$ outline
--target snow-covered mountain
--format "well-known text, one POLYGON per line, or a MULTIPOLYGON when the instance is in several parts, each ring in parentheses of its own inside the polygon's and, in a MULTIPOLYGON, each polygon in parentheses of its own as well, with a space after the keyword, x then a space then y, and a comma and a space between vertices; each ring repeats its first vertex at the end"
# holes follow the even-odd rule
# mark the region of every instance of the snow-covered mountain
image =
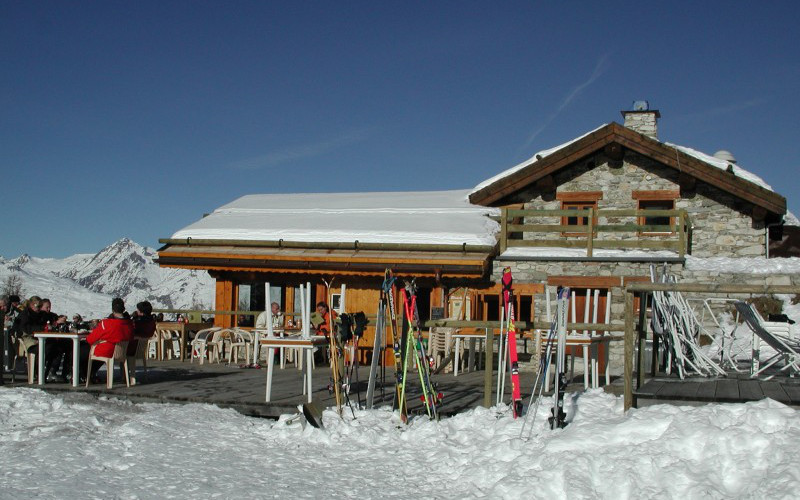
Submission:
POLYGON ((52 299, 54 312, 69 314, 78 313, 88 317, 101 317, 108 314, 112 297, 120 296, 124 299, 129 310, 133 309, 138 301, 150 300, 156 308, 209 308, 213 305, 214 281, 205 271, 160 268, 152 261, 156 256, 156 250, 142 246, 126 237, 93 254, 78 254, 62 259, 37 258, 24 254, 14 259, 7 260, 0 257, 0 282, 5 283, 9 276, 16 275, 22 280, 23 296, 35 295, 52 299))

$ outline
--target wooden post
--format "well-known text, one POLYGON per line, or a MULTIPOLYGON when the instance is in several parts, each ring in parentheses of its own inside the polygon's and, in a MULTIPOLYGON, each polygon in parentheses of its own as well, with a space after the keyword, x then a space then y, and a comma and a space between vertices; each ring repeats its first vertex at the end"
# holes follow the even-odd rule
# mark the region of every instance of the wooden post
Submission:
POLYGON ((679 226, 678 230, 679 236, 679 257, 684 258, 686 250, 686 244, 687 240, 686 236, 686 214, 685 210, 680 210, 679 215, 679 226))
POLYGON ((639 296, 639 321, 637 326, 638 338, 637 372, 637 382, 636 389, 639 389, 644 383, 645 372, 644 367, 645 352, 647 331, 646 313, 649 294, 645 293, 641 293, 639 296))
POLYGON ((633 382, 632 377, 633 365, 634 331, 633 309, 634 301, 632 292, 625 288, 625 321, 624 344, 624 410, 627 411, 633 404, 633 382))
POLYGON ((485 364, 484 369, 485 373, 484 380, 484 397, 483 406, 487 408, 491 407, 493 380, 493 376, 492 372, 493 368, 493 332, 492 328, 486 328, 485 333, 486 337, 485 342, 485 364))
POLYGON ((500 254, 504 253, 507 248, 508 230, 508 208, 501 208, 501 222, 500 245, 500 254))
POLYGON ((589 211, 588 229, 587 240, 587 257, 592 257, 593 255, 594 221, 594 208, 590 206, 589 211))

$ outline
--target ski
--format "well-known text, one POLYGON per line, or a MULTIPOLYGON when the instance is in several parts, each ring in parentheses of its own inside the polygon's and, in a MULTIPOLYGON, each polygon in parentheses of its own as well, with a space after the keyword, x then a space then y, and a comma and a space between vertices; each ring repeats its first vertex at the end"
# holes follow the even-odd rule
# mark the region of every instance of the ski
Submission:
POLYGON ((398 334, 396 311, 395 307, 393 289, 395 279, 390 269, 386 269, 382 286, 382 291, 386 296, 387 299, 386 304, 389 309, 391 322, 390 322, 392 337, 392 345, 395 363, 396 379, 393 409, 399 409, 402 422, 407 422, 407 405, 404 396, 404 368, 406 364, 405 359, 406 336, 404 332, 401 338, 398 334))
POLYGON ((508 354, 508 358, 510 366, 510 371, 512 403, 513 415, 515 419, 522 415, 523 407, 520 386, 519 367, 516 336, 513 294, 512 285, 513 280, 511 269, 508 267, 503 270, 502 283, 503 301, 506 321, 508 354))
POLYGON ((548 333, 541 351, 539 366, 529 401, 529 408, 520 431, 520 437, 523 437, 525 428, 529 420, 536 417, 543 395, 545 387, 545 383, 550 366, 550 361, 552 354, 553 345, 557 342, 557 332, 560 327, 560 321, 564 321, 564 327, 566 327, 566 313, 568 305, 569 295, 569 288, 559 288, 557 292, 557 308, 563 309, 564 313, 563 317, 558 314, 554 315, 548 333))
POLYGON ((438 419, 437 408, 437 404, 441 401, 442 395, 436 392, 430 378, 430 361, 426 354, 419 325, 419 317, 416 302, 416 286, 413 280, 406 284, 404 291, 404 309, 409 328, 408 329, 410 334, 413 330, 414 335, 407 350, 412 350, 421 384, 422 392, 422 401, 424 402, 427 414, 432 419, 438 419))
POLYGON ((377 316, 373 346, 373 350, 366 399, 366 408, 371 410, 374 406, 374 394, 378 371, 379 363, 382 367, 386 341, 386 310, 387 294, 383 287, 381 287, 377 316))
POLYGON ((560 292, 557 307, 558 325, 557 330, 556 371, 554 384, 553 403, 553 407, 551 411, 551 415, 548 419, 551 429, 562 428, 566 426, 565 415, 563 408, 563 403, 567 380, 566 379, 566 368, 565 364, 566 348, 567 302, 568 304, 569 288, 564 287, 560 292))

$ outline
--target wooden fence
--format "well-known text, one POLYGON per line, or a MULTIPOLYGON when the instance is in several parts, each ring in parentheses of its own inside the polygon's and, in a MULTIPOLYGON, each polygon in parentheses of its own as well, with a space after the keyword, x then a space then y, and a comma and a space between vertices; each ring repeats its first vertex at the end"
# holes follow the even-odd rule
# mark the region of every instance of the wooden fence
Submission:
POLYGON ((622 249, 667 250, 674 251, 682 258, 691 250, 691 224, 686 210, 644 210, 628 209, 622 210, 589 208, 581 210, 526 210, 502 208, 500 219, 500 253, 511 247, 533 247, 586 248, 587 257, 593 257, 593 249, 622 249), (528 224, 523 221, 532 218, 551 218, 557 216, 560 220, 560 224, 528 224), (647 218, 669 217, 671 223, 667 225, 649 225, 639 223, 647 218), (603 233, 621 235, 631 233, 636 238, 630 239, 618 239, 602 238, 603 233), (581 218, 585 220, 585 225, 565 224, 564 218, 581 218), (629 219, 634 218, 635 222, 598 224, 602 220, 629 219), (513 238, 514 233, 522 233, 522 238, 513 238), (521 218, 523 223, 513 223, 521 218), (526 239, 525 235, 536 234, 526 239))

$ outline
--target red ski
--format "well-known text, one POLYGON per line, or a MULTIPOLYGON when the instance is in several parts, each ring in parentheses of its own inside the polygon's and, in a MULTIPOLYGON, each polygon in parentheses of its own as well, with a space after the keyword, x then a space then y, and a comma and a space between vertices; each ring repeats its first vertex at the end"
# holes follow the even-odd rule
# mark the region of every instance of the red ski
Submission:
POLYGON ((502 279, 503 301, 508 333, 508 358, 510 366, 512 406, 514 418, 518 418, 522 415, 523 405, 520 387, 516 332, 514 322, 514 306, 512 286, 513 277, 512 279, 511 269, 508 267, 504 269, 502 279))

